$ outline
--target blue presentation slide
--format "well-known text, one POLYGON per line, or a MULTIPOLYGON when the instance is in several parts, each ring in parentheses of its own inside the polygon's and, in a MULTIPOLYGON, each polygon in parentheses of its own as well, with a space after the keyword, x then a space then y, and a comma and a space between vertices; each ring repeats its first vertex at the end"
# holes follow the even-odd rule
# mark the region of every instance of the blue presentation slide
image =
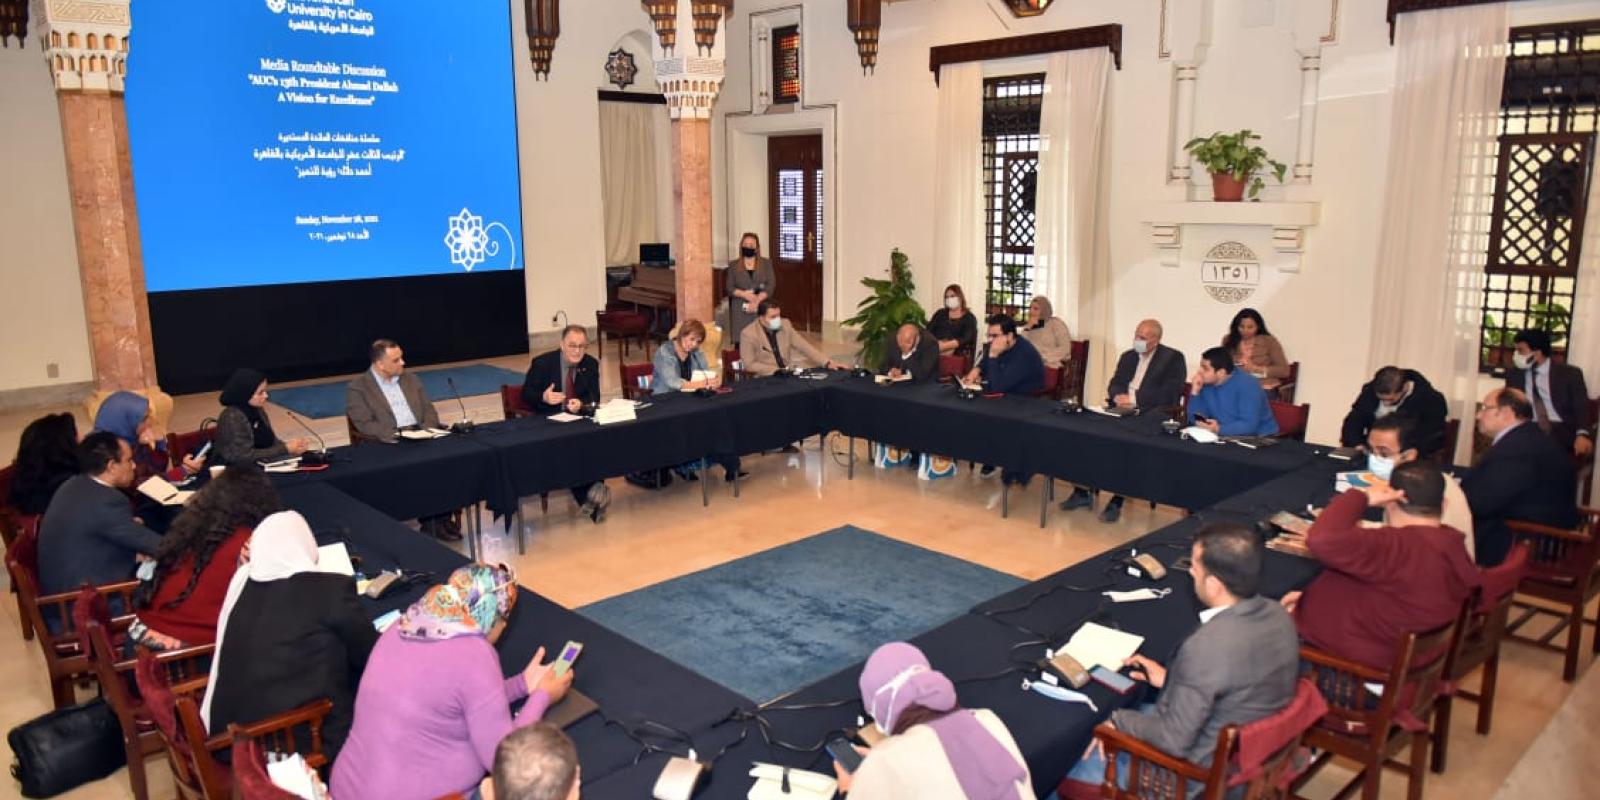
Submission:
POLYGON ((201 3, 150 0, 132 4, 133 26, 125 95, 147 290, 151 292, 520 269, 523 261, 509 4, 504 0, 453 0, 445 4, 404 0, 235 0, 201 3))

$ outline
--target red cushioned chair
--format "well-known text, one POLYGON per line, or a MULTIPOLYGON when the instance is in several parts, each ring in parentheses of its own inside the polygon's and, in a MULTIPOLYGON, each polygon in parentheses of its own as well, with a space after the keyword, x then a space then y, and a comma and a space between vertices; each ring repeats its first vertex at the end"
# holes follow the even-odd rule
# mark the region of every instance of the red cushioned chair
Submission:
POLYGON ((628 399, 650 395, 650 385, 653 374, 653 364, 647 363, 630 365, 625 363, 620 365, 620 373, 623 396, 628 399))
MULTIPOLYGON (((1520 616, 1507 624, 1507 638, 1544 649, 1564 653, 1563 681, 1575 680, 1584 624, 1597 624, 1585 619, 1584 612, 1589 601, 1600 594, 1600 510, 1579 506, 1584 521, 1578 530, 1566 530, 1509 519, 1507 524, 1517 541, 1528 543, 1530 560, 1527 574, 1518 587, 1518 594, 1556 604, 1559 612, 1537 604, 1514 601, 1520 616), (1537 638, 1517 633, 1527 622, 1539 615, 1557 616, 1559 622, 1537 638), (1563 631, 1567 632, 1565 647, 1550 643, 1563 631)), ((1600 635, 1595 635, 1593 651, 1600 654, 1600 635)))
POLYGON ((1065 374, 1062 380, 1061 390, 1057 393, 1057 399, 1075 398, 1081 407, 1084 400, 1086 373, 1089 354, 1089 339, 1072 340, 1070 358, 1065 365, 1065 374))
POLYGON ((1446 688, 1436 702, 1432 739, 1433 754, 1431 768, 1436 773, 1442 773, 1445 766, 1453 697, 1478 703, 1476 730, 1479 735, 1489 734, 1497 682, 1500 647, 1516 588, 1527 573, 1529 558, 1529 545, 1517 544, 1501 565, 1483 571, 1483 583, 1474 607, 1464 621, 1459 634, 1461 642, 1453 651, 1456 659, 1445 667, 1446 688), (1476 694, 1460 688, 1459 683, 1480 667, 1482 671, 1479 690, 1476 694))
POLYGON ((1049 398, 1058 398, 1062 382, 1063 368, 1057 364, 1056 366, 1044 366, 1044 379, 1041 388, 1034 393, 1034 397, 1049 398))
POLYGON ((1296 394, 1300 362, 1296 361, 1291 363, 1289 367, 1289 374, 1269 391, 1276 400, 1285 403, 1293 404, 1296 394))
POLYGON ((1190 783, 1203 786, 1196 798, 1218 800, 1240 787, 1244 798, 1275 796, 1295 777, 1296 756, 1306 735, 1327 712, 1328 705, 1312 682, 1302 678, 1290 703, 1274 715, 1243 725, 1226 725, 1219 733, 1212 763, 1207 767, 1173 756, 1106 724, 1097 727, 1094 734, 1104 745, 1107 768, 1101 785, 1063 780, 1057 790, 1060 797, 1070 800, 1105 798, 1113 800, 1182 800, 1189 797, 1190 783), (1117 765, 1119 753, 1130 755, 1125 790, 1117 765))
MULTIPOLYGON (((23 531, 35 532, 39 516, 22 514, 19 510, 10 505, 11 485, 15 471, 14 465, 9 465, 0 469, 0 540, 8 550, 23 531)), ((17 598, 18 616, 24 640, 32 640, 34 635, 30 620, 23 610, 20 596, 17 598)), ((15 595, 18 589, 13 581, 9 590, 15 595)))
POLYGON ((1305 438, 1310 408, 1309 404, 1294 405, 1270 399, 1269 403, 1274 417, 1278 425, 1279 431, 1275 436, 1279 438, 1291 439, 1304 442, 1305 438))
POLYGON ((947 354, 939 356, 939 381, 947 383, 959 379, 971 370, 971 358, 964 355, 951 355, 947 354))
POLYGON ((607 309, 596 312, 598 346, 596 356, 597 360, 603 359, 605 338, 608 334, 619 340, 619 358, 626 358, 628 351, 628 339, 637 338, 642 349, 647 350, 650 322, 649 315, 636 310, 607 309))
POLYGON ((215 433, 215 420, 209 418, 203 421, 197 430, 179 433, 168 433, 166 438, 169 463, 172 468, 181 468, 183 458, 190 453, 198 451, 202 446, 213 441, 215 433))
MULTIPOLYGON (((501 385, 500 390, 500 397, 502 404, 503 417, 507 420, 535 416, 534 410, 525 403, 522 396, 522 385, 501 385)), ((548 492, 540 494, 541 509, 542 513, 548 513, 548 492)))
POLYGON ((1423 456, 1443 467, 1448 467, 1454 464, 1460 427, 1460 420, 1456 418, 1450 418, 1445 421, 1443 432, 1443 440, 1439 448, 1423 456))
POLYGON ((232 773, 234 792, 242 800, 297 800, 298 796, 282 789, 272 782, 267 770, 266 755, 253 738, 242 738, 234 741, 232 755, 232 773))

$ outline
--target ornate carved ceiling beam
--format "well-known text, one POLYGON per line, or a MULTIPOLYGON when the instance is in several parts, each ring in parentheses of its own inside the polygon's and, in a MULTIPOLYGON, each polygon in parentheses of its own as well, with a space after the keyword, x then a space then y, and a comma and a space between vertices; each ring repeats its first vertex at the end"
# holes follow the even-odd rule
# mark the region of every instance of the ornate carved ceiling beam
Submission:
POLYGON ((1112 54, 1116 68, 1121 69, 1122 27, 1119 23, 1018 36, 937 46, 930 48, 929 65, 937 83, 942 65, 976 61, 1037 55, 1070 50, 1106 47, 1112 54))

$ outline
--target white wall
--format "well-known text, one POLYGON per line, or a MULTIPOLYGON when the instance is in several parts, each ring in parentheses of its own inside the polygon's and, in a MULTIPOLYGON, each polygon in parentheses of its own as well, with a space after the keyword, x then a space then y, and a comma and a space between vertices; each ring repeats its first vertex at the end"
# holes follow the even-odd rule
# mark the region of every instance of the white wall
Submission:
POLYGON ((0 343, 0 392, 65 386, 92 380, 92 368, 76 254, 59 118, 52 82, 36 40, 20 48, 12 38, 0 52, 0 177, 0 343), (58 364, 58 377, 48 378, 47 364, 58 364))
MULTIPOLYGON (((1151 315, 1164 321, 1168 343, 1185 351, 1192 365, 1201 350, 1217 343, 1238 305, 1223 305, 1206 294, 1199 283, 1199 258, 1211 245, 1231 238, 1246 242, 1263 258, 1262 285, 1243 305, 1259 308, 1293 360, 1303 361, 1299 401, 1313 404, 1310 438, 1331 440, 1357 388, 1376 366, 1365 364, 1387 152, 1389 112, 1394 63, 1383 0, 1342 0, 1337 41, 1323 47, 1313 182, 1287 190, 1270 189, 1266 198, 1320 202, 1321 223, 1309 230, 1298 273, 1277 269, 1289 259, 1271 250, 1269 228, 1187 229, 1180 267, 1162 267, 1146 225, 1155 206, 1185 198, 1186 187, 1165 181, 1173 87, 1173 61, 1158 57, 1159 2, 1118 0, 1073 0, 1030 20, 1012 19, 991 0, 908 0, 885 6, 876 74, 862 75, 842 3, 804 3, 803 56, 806 104, 836 108, 838 164, 832 239, 838 248, 825 288, 830 320, 847 315, 862 295, 859 278, 884 275, 890 248, 904 249, 920 276, 928 276, 932 258, 933 158, 937 90, 927 66, 929 46, 1115 22, 1123 25, 1123 67, 1110 78, 1106 208, 1115 291, 1115 349, 1124 349, 1138 320, 1151 315)), ((1281 162, 1294 163, 1301 73, 1290 33, 1288 0, 1215 0, 1213 37, 1196 86, 1195 131, 1249 127, 1264 134, 1264 144, 1281 162), (1280 24, 1246 27, 1263 16, 1280 24)), ((739 2, 728 41, 729 77, 716 110, 723 115, 748 110, 748 14, 795 4, 781 0, 739 2)), ((737 195, 751 181, 717 179, 717 202, 719 255, 731 249, 725 233, 764 210, 765 199, 737 195)), ((1512 4, 1514 25, 1596 16, 1593 0, 1531 0, 1512 4)), ((988 65, 986 74, 1038 71, 1037 61, 988 65)), ((764 154, 734 161, 733 170, 764 173, 764 154)), ((723 169, 724 126, 718 124, 718 167, 723 169)), ((941 289, 924 281, 918 286, 927 301, 941 289)))

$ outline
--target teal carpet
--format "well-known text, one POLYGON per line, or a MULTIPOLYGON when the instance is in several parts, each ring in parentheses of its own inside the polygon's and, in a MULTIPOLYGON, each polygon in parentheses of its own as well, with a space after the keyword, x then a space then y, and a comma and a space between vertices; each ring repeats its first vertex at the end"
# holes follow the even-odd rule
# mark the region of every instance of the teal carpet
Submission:
MULTIPOLYGON (((453 380, 462 397, 499 393, 501 385, 521 385, 524 375, 515 371, 485 364, 443 368, 416 372, 430 399, 437 403, 451 400, 454 396, 447 379, 453 380)), ((342 417, 345 413, 345 395, 348 379, 325 383, 287 388, 269 387, 270 402, 308 418, 342 417)))
POLYGON ((756 702, 764 702, 814 682, 866 657, 881 643, 910 638, 962 615, 972 606, 1022 585, 1021 579, 848 525, 738 560, 579 608, 577 612, 756 702))

